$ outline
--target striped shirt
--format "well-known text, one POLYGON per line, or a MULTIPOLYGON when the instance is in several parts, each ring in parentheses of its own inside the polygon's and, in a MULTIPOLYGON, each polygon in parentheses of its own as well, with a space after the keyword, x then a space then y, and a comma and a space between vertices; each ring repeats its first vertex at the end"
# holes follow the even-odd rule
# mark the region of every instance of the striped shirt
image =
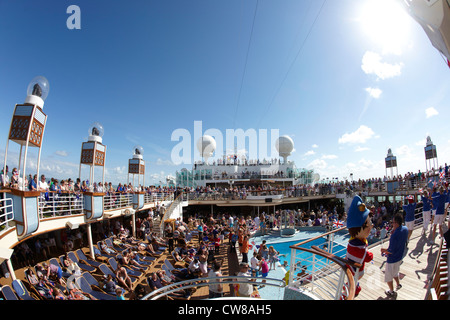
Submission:
MULTIPOLYGON (((367 243, 355 238, 350 240, 347 247, 346 259, 352 262, 356 263, 361 264, 360 271, 359 269, 359 274, 361 277, 364 273, 364 268, 365 262, 370 262, 373 258, 373 254, 367 250, 367 243)), ((349 267, 354 275, 358 269, 351 266, 349 267)))

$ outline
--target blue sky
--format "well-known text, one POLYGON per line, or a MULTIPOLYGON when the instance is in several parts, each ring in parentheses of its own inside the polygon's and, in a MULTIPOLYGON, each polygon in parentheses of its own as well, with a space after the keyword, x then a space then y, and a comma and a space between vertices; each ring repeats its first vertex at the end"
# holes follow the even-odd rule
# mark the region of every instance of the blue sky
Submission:
MULTIPOLYGON (((450 70, 417 23, 386 0, 257 0, 87 1, 24 1, 0 0, 0 104, 3 115, 0 119, 0 155, 3 159, 14 104, 24 102, 28 82, 37 75, 45 76, 50 82, 50 92, 43 109, 48 116, 42 151, 40 170, 48 176, 77 178, 82 141, 87 140, 89 126, 97 120, 105 127, 103 142, 107 147, 106 180, 116 183, 126 181, 128 160, 135 145, 143 145, 146 162, 146 184, 156 183, 183 167, 191 165, 173 165, 170 152, 178 142, 170 141, 174 130, 181 128, 193 133, 195 121, 202 121, 203 129, 215 128, 225 133, 226 129, 279 129, 281 135, 292 136, 296 148, 290 158, 299 167, 313 168, 324 177, 348 177, 351 172, 356 179, 383 176, 385 172, 384 161, 389 147, 397 157, 399 173, 425 169, 424 148, 426 136, 430 135, 437 148, 440 165, 450 158, 450 141, 445 120, 449 118, 450 92, 450 70), (67 7, 73 4, 81 9, 81 30, 67 29, 67 7)), ((11 143, 7 164, 14 168, 19 146, 11 143)), ((34 171, 37 152, 32 148, 27 166, 30 173, 34 171)), ((82 180, 88 174, 83 168, 82 180)), ((194 140, 191 151, 196 151, 194 140)))

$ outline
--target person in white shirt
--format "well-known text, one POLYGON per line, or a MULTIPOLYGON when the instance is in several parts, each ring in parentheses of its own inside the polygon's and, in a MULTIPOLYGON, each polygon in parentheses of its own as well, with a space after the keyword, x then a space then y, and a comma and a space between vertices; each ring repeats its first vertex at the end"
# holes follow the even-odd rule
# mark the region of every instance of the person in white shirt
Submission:
POLYGON ((250 260, 250 262, 252 273, 253 276, 256 277, 258 276, 259 265, 260 261, 258 259, 258 255, 256 251, 253 252, 253 256, 250 260))
MULTIPOLYGON (((213 285, 209 285, 209 298, 216 298, 223 297, 223 285, 221 284, 211 284, 213 285)), ((221 268, 221 263, 217 261, 215 261, 213 265, 213 268, 209 271, 208 276, 210 278, 222 277, 221 268)))
POLYGON ((9 187, 10 181, 10 179, 8 175, 8 166, 6 166, 6 174, 5 174, 3 169, 0 176, 1 183, 3 187, 9 187))
POLYGON ((48 191, 49 189, 48 183, 47 183, 45 179, 45 175, 41 175, 41 179, 38 183, 38 190, 43 191, 48 191))
MULTIPOLYGON (((250 297, 253 292, 253 284, 249 282, 250 283, 239 283, 239 286, 238 293, 240 297, 250 297)), ((238 274, 236 275, 239 276, 249 277, 251 276, 248 271, 249 267, 247 263, 241 263, 240 266, 240 270, 238 274)))

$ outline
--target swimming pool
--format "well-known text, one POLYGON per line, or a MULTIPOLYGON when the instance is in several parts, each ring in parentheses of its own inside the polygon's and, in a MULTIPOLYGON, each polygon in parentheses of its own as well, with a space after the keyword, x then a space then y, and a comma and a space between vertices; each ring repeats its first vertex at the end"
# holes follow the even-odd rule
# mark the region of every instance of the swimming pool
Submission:
MULTIPOLYGON (((268 278, 280 279, 284 279, 287 271, 289 271, 289 267, 291 256, 291 251, 290 246, 321 235, 326 231, 322 228, 309 227, 296 232, 296 233, 293 237, 289 238, 281 237, 274 234, 254 237, 251 238, 250 242, 255 244, 252 249, 257 251, 257 247, 265 240, 268 247, 273 246, 281 255, 280 260, 275 269, 271 269, 268 274, 268 278), (287 261, 287 267, 283 266, 284 261, 287 261)), ((348 241, 348 233, 337 233, 333 243, 333 252, 339 256, 345 256, 346 252, 346 248, 348 241)), ((277 289, 273 287, 267 286, 266 287, 258 289, 262 299, 276 300, 283 299, 284 290, 277 289)), ((326 242, 326 238, 319 238, 301 246, 309 249, 313 245, 323 248, 323 246, 326 242)), ((297 251, 297 258, 304 259, 311 261, 312 254, 304 251, 297 251)), ((304 263, 308 271, 312 271, 312 265, 304 263)), ((321 259, 326 260, 324 258, 316 256, 316 260, 321 259)), ((249 256, 251 256, 253 252, 249 252, 249 256)))
MULTIPOLYGON (((283 266, 286 271, 289 270, 289 265, 291 261, 291 246, 300 242, 296 240, 297 241, 281 242, 271 244, 267 244, 268 247, 273 246, 275 250, 279 252, 279 263, 283 266), (285 261, 288 263, 284 266, 285 261)), ((327 243, 326 238, 320 238, 309 242, 301 247, 306 248, 310 248, 313 246, 317 246, 322 249, 327 243)), ((344 257, 346 253, 346 247, 338 243, 334 242, 333 247, 333 252, 340 257, 344 257)), ((301 251, 297 253, 297 259, 306 260, 310 260, 312 253, 301 251)), ((311 271, 312 268, 310 264, 304 264, 307 266, 307 270, 311 271)), ((316 259, 325 261, 326 259, 321 257, 317 257, 316 259)))

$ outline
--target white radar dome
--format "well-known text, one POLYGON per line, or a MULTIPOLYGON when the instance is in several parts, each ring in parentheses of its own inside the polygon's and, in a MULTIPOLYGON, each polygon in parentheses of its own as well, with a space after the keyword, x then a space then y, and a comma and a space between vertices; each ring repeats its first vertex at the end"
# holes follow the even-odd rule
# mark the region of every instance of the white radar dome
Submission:
POLYGON ((133 152, 133 158, 136 159, 143 159, 144 150, 142 146, 138 145, 136 145, 135 147, 134 145, 133 152))
POLYGON ((104 129, 102 125, 98 122, 94 122, 89 128, 88 132, 89 134, 89 141, 96 141, 101 143, 102 142, 102 138, 104 133, 104 129))
POLYGON ((42 108, 43 108, 44 102, 48 95, 49 91, 49 83, 47 79, 45 77, 41 76, 36 76, 38 77, 33 78, 29 84, 27 88, 27 97, 24 103, 28 103, 32 104, 37 105, 42 108))
POLYGON ((276 144, 275 146, 280 156, 284 158, 285 163, 287 158, 289 156, 290 156, 294 148, 294 143, 292 139, 288 136, 282 136, 277 139, 276 144))
POLYGON ((206 135, 200 138, 197 142, 197 148, 200 153, 200 154, 205 160, 207 163, 208 158, 212 156, 216 148, 216 142, 214 138, 210 136, 206 135))

